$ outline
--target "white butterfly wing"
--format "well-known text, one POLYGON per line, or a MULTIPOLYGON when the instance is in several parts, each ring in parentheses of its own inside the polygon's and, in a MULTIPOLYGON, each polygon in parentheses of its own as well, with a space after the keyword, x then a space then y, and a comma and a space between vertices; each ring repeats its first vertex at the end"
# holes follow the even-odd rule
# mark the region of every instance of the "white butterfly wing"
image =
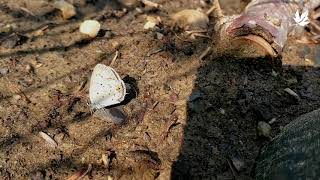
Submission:
POLYGON ((90 100, 91 102, 91 106, 96 109, 98 109, 116 104, 117 104, 123 101, 125 96, 126 92, 125 84, 115 70, 110 67, 106 66, 102 64, 97 64, 93 71, 90 82, 89 95, 90 100))

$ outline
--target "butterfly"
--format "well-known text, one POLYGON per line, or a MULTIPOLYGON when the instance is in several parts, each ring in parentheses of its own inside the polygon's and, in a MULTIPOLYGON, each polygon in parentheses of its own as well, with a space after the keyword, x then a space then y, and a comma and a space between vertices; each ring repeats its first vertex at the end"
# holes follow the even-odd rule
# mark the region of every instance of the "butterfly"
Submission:
POLYGON ((305 26, 309 24, 310 23, 308 18, 308 14, 309 14, 308 10, 307 10, 301 14, 301 17, 299 11, 297 10, 295 14, 295 17, 293 18, 297 24, 304 27, 305 26))
POLYGON ((91 106, 94 109, 100 109, 109 106, 121 103, 125 98, 126 92, 126 87, 124 82, 118 74, 114 69, 108 66, 101 64, 97 64, 94 68, 90 80, 89 95, 91 106))

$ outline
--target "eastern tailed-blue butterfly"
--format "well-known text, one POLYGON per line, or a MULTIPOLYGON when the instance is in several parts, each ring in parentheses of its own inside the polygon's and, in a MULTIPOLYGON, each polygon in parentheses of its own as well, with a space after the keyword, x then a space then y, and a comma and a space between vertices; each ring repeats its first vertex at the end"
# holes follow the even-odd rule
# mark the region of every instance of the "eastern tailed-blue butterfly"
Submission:
POLYGON ((108 66, 101 64, 97 64, 94 69, 90 81, 89 96, 91 103, 91 107, 94 109, 99 109, 120 103, 124 100, 126 93, 126 88, 125 84, 121 78, 116 71, 112 68, 108 66))

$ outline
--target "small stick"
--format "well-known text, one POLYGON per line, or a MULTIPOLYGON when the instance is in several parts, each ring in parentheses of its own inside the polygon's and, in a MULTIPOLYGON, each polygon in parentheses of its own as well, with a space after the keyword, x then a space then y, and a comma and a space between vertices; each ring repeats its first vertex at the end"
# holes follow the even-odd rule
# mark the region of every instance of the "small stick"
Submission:
POLYGON ((148 53, 147 56, 147 57, 151 57, 150 56, 161 52, 164 51, 164 48, 159 48, 161 49, 155 50, 153 51, 148 53))
POLYGON ((211 46, 210 46, 208 47, 207 48, 207 49, 201 53, 200 58, 199 56, 200 60, 201 60, 208 55, 211 50, 211 46))
POLYGON ((276 123, 277 118, 273 118, 268 122, 270 125, 273 124, 275 121, 276 123))
POLYGON ((197 33, 207 33, 207 30, 190 30, 188 31, 184 31, 188 34, 197 33))
POLYGON ((156 101, 152 106, 152 110, 154 110, 159 103, 159 101, 156 101))
POLYGON ((210 36, 202 34, 203 33, 192 33, 191 32, 190 37, 195 39, 197 37, 207 38, 210 39, 210 36))
POLYGON ((44 31, 50 27, 47 25, 46 25, 42 27, 37 30, 36 29, 33 33, 34 36, 38 36, 43 34, 43 30, 44 31))
POLYGON ((34 15, 31 11, 24 7, 20 7, 21 10, 34 17, 35 17, 35 13, 34 15))
POLYGON ((113 65, 115 62, 119 54, 119 51, 117 50, 115 55, 110 64, 110 66, 114 66, 113 65))
POLYGON ((215 16, 220 19, 221 18, 225 16, 223 15, 219 1, 220 0, 214 0, 212 7, 206 12, 207 16, 208 16, 214 11, 215 11, 214 16, 215 16))

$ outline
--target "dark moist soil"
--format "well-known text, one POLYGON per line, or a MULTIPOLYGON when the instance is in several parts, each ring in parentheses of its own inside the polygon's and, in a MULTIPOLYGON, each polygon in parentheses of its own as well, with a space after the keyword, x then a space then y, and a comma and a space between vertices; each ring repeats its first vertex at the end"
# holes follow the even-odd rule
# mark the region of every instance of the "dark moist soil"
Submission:
MULTIPOLYGON (((284 126, 296 117, 320 107, 320 72, 309 57, 315 47, 295 45, 293 40, 286 48, 282 59, 239 59, 218 48, 215 41, 201 38, 191 42, 170 28, 170 20, 168 15, 183 9, 202 7, 200 1, 190 0, 162 0, 154 1, 163 5, 162 10, 152 10, 141 6, 142 13, 130 8, 126 11, 118 4, 113 1, 93 0, 95 1, 73 0, 77 10, 77 16, 69 20, 63 20, 58 11, 53 10, 51 1, 39 0, 0 0, 0 27, 1 33, 0 62, 0 97, 0 179, 28 179, 32 178, 59 179, 66 179, 76 173, 85 172, 90 165, 92 167, 83 179, 168 179, 172 178, 240 179, 253 179, 255 159, 261 147, 270 140, 257 137, 256 126, 258 121, 267 121, 276 118, 272 126, 272 137, 276 136, 284 126), (138 96, 127 103, 120 105, 128 116, 126 123, 118 126, 109 121, 94 117, 88 105, 88 83, 93 67, 98 63, 109 65, 118 50, 120 55, 112 66, 128 83, 136 82, 138 96), (103 31, 98 37, 88 40, 78 32, 79 24, 85 19, 96 19, 101 22, 103 31), (160 16, 164 25, 153 31, 143 29, 147 15, 160 16), (53 148, 38 135, 40 131, 50 135, 58 144, 58 148, 53 148), (283 91, 288 87, 301 96, 300 102, 283 91), (212 46, 213 52, 202 60, 198 59, 208 46, 212 46), (36 36, 36 31, 46 26, 45 34, 36 36), (156 37, 156 32, 162 33, 165 37, 160 41, 156 37), (104 156, 108 160, 104 164, 101 159, 104 156), (154 53, 160 49, 164 51, 154 53)), ((240 13, 246 4, 233 0, 221 5, 228 14, 240 13)), ((214 19, 210 19, 209 36, 214 37, 213 29, 214 19)), ((211 6, 203 7, 207 11, 211 6)))

